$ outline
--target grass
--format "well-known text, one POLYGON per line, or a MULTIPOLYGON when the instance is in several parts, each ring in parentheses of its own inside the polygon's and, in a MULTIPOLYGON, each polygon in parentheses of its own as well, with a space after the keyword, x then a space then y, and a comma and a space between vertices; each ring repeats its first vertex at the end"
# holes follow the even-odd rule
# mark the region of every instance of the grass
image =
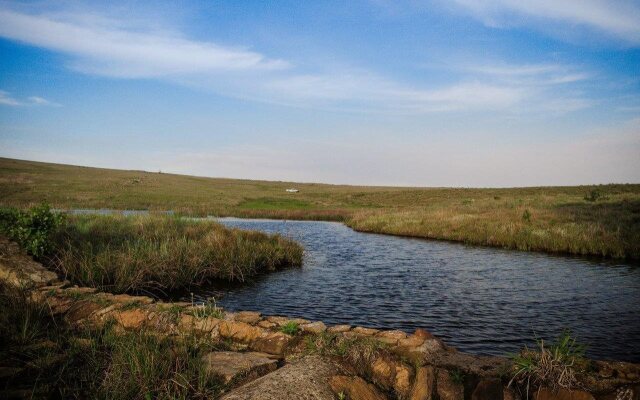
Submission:
POLYGON ((354 337, 348 338, 343 335, 324 332, 305 337, 305 345, 307 353, 337 358, 351 367, 357 372, 362 375, 367 376, 371 376, 371 367, 373 363, 377 358, 385 355, 388 351, 386 345, 373 338, 367 337, 354 337))
POLYGON ((457 241, 466 243, 522 250, 542 251, 633 259, 640 259, 640 185, 619 185, 492 189, 374 187, 206 178, 159 173, 91 168, 5 159, 0 159, 0 205, 26 207, 45 201, 57 208, 89 208, 171 210, 181 214, 341 221, 359 231, 457 241), (299 193, 284 192, 289 187, 300 189, 299 193))
POLYGON ((294 321, 289 321, 280 327, 281 332, 285 333, 292 336, 296 335, 299 331, 300 329, 298 324, 294 321))
POLYGON ((204 372, 201 356, 207 352, 215 350, 215 344, 190 341, 181 344, 143 332, 117 333, 108 325, 101 329, 75 330, 51 315, 46 305, 30 301, 27 292, 6 285, 0 281, 0 366, 14 369, 12 375, 0 377, 0 391, 27 391, 34 398, 155 399, 200 399, 215 397, 222 388, 220 381, 204 372))
POLYGON ((531 386, 547 386, 554 390, 560 388, 572 389, 577 387, 578 383, 577 375, 588 370, 589 362, 584 358, 585 346, 577 342, 569 331, 564 331, 556 341, 547 346, 543 340, 538 340, 538 349, 534 351, 526 348, 513 357, 513 374, 510 385, 514 382, 524 388, 527 394, 531 386))
POLYGON ((280 236, 227 228, 213 221, 196 221, 168 216, 110 216, 85 215, 68 217, 66 222, 53 235, 53 253, 44 261, 74 283, 116 293, 145 291, 154 292, 163 292, 187 289, 212 280, 243 281, 257 274, 286 267, 301 265, 303 250, 298 244, 280 236))

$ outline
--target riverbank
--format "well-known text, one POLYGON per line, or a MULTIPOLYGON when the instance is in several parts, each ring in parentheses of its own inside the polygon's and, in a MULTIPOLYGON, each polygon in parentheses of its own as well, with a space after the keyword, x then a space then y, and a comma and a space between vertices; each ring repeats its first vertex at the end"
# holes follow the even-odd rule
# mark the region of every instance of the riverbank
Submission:
POLYGON ((538 251, 632 259, 640 259, 640 185, 614 185, 494 189, 372 187, 205 178, 170 174, 80 167, 0 158, 0 205, 24 208, 45 201, 55 208, 66 209, 86 208, 169 210, 184 215, 202 216, 206 215, 288 219, 307 219, 341 221, 359 231, 458 241, 465 243, 530 251, 538 251), (298 193, 285 192, 290 187, 298 188, 298 193))
MULTIPOLYGON (((516 359, 475 356, 459 352, 420 328, 412 334, 343 325, 326 327, 322 322, 263 315, 257 312, 231 312, 211 306, 200 306, 187 303, 166 303, 143 296, 115 295, 73 285, 61 279, 21 251, 16 244, 0 237, 0 266, 2 319, 0 349, 0 382, 5 398, 46 397, 56 393, 68 398, 174 398, 277 399, 292 395, 317 398, 380 399, 407 398, 418 400, 435 398, 458 400, 469 398, 480 400, 523 399, 527 394, 536 399, 633 399, 640 394, 640 364, 594 361, 580 358, 580 363, 565 369, 573 377, 568 380, 547 380, 522 368, 524 361, 541 368, 535 351, 524 352, 516 359)), ((565 345, 563 353, 567 358, 572 354, 565 345)))

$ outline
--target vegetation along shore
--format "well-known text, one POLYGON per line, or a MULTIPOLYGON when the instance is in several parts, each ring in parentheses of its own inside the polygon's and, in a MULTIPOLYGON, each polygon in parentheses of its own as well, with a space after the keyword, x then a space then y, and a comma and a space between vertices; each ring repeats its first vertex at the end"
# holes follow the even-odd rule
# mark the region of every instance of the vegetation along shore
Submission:
POLYGON ((640 259, 640 184, 616 185, 492 189, 374 187, 206 178, 160 173, 93 168, 25 161, 0 158, 0 205, 25 208, 45 201, 55 208, 67 209, 86 208, 169 210, 185 215, 204 216, 204 215, 342 221, 352 228, 360 231, 458 241, 470 244, 494 246, 515 249, 634 259, 640 259), (285 192, 292 187, 299 189, 297 193, 285 192))

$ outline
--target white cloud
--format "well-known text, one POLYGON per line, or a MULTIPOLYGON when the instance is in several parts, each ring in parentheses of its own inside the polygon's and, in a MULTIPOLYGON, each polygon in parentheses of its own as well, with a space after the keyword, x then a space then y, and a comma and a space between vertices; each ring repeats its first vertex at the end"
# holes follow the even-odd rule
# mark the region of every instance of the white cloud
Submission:
POLYGON ((98 25, 92 26, 83 25, 70 18, 66 20, 56 20, 51 17, 25 14, 0 9, 0 36, 32 45, 66 53, 76 57, 72 65, 79 70, 98 74, 121 77, 152 77, 175 74, 256 69, 284 69, 289 65, 282 60, 269 59, 259 53, 240 48, 231 48, 208 42, 200 42, 157 33, 126 30, 119 26, 98 25))
POLYGON ((572 29, 576 26, 586 27, 626 41, 633 44, 640 44, 640 6, 637 2, 629 0, 454 0, 460 5, 467 9, 487 25, 497 27, 509 26, 515 24, 538 25, 550 22, 561 25, 566 29, 572 29), (524 16, 524 20, 517 18, 524 16))
POLYGON ((15 99, 10 93, 6 91, 0 90, 0 105, 13 106, 60 106, 60 104, 50 101, 42 97, 37 96, 33 96, 29 97, 24 101, 15 99))
POLYGON ((22 103, 12 97, 11 96, 8 92, 1 90, 0 91, 0 105, 13 106, 18 106, 22 105, 22 103))

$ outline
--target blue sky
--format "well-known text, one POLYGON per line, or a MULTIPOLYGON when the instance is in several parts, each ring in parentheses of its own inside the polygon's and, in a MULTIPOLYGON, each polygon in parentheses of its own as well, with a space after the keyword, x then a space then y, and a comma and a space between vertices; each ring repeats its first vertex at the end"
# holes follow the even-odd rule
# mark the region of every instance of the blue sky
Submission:
POLYGON ((627 182, 640 182, 640 22, 640 1, 606 0, 520 0, 378 1, 258 1, 100 2, 62 1, 0 1, 0 156, 85 165, 240 178, 362 184, 431 186, 516 186, 627 182))

